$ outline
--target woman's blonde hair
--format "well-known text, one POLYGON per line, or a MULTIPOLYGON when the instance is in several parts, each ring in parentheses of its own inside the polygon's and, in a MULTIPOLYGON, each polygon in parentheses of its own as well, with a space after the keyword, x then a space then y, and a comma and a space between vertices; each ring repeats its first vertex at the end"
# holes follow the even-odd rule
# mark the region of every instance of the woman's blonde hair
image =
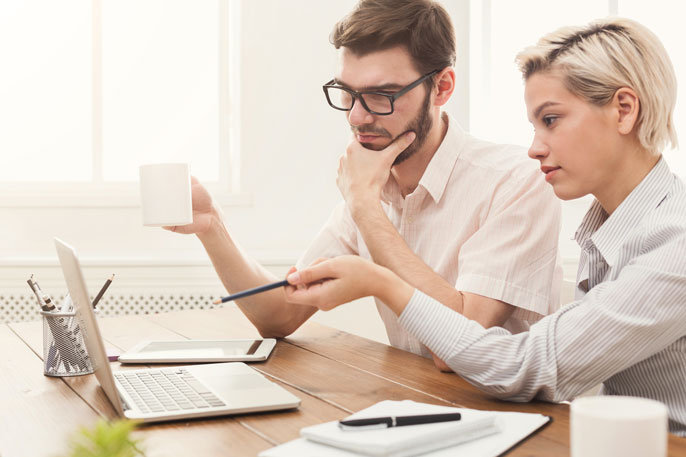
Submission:
POLYGON ((602 106, 610 102, 618 88, 628 87, 635 91, 639 99, 638 137, 643 147, 658 155, 669 142, 675 149, 678 143, 673 121, 673 115, 676 99, 676 79, 671 61, 660 40, 647 28, 632 20, 621 18, 607 18, 595 21, 584 27, 564 27, 541 38, 536 45, 527 48, 517 55, 516 61, 525 81, 535 73, 553 71, 561 75, 567 90, 595 105, 602 106))

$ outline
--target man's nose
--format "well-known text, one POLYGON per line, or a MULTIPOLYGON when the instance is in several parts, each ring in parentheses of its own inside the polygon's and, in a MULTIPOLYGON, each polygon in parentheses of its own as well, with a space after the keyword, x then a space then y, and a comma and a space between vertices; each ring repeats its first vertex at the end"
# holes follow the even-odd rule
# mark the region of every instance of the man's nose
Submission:
POLYGON ((348 113, 348 120, 350 125, 357 126, 374 122, 373 115, 366 110, 360 101, 361 100, 356 100, 352 108, 348 113))

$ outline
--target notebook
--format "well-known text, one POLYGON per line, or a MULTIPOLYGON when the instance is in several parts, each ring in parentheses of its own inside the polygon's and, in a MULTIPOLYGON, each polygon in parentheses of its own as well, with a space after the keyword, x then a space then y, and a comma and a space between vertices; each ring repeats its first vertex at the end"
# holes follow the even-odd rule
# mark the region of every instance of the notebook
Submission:
POLYGON ((83 335, 89 358, 99 383, 118 415, 147 422, 152 422, 297 408, 301 400, 243 363, 235 362, 112 372, 108 361, 99 329, 90 301, 83 274, 74 249, 55 237, 56 249, 74 307, 79 328, 83 335))
POLYGON ((538 414, 487 411, 439 406, 407 401, 383 401, 355 414, 351 418, 398 415, 427 414, 446 412, 460 412, 463 418, 458 422, 397 427, 388 429, 357 431, 353 432, 340 430, 336 421, 301 429, 301 438, 283 444, 263 452, 259 457, 338 457, 371 456, 397 457, 421 455, 425 457, 445 457, 459 455, 474 457, 493 457, 503 454, 550 421, 549 417, 538 414))

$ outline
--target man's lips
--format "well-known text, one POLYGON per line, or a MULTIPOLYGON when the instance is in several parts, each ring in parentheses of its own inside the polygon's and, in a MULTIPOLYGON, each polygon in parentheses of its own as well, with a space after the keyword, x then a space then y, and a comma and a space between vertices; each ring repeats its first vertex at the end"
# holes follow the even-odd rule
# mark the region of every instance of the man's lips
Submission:
POLYGON ((367 143, 384 137, 380 135, 370 134, 357 133, 356 135, 357 139, 360 143, 367 143))

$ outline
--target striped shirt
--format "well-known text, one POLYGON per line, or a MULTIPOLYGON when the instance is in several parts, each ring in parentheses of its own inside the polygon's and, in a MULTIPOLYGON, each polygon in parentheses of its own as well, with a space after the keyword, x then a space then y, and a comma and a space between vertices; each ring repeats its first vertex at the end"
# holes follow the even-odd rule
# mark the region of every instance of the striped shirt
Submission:
MULTIPOLYGON (((462 130, 454 119, 445 114, 448 127, 445 137, 429 163, 416 189, 404 198, 394 179, 390 178, 383 191, 383 210, 409 248, 427 265, 458 290, 493 298, 513 305, 516 309, 505 324, 506 328, 514 333, 528 329, 530 324, 558 309, 561 269, 556 265, 560 219, 560 204, 542 175, 536 162, 528 158, 523 147, 495 144, 476 139, 462 130), (528 217, 535 212, 545 216, 540 218, 528 217)), ((345 205, 341 204, 297 263, 299 270, 318 258, 352 254, 369 259, 370 255, 362 236, 345 205)), ((376 299, 377 309, 383 321, 391 344, 398 348, 428 357, 429 353, 419 341, 398 324, 398 318, 384 303, 376 299)))
POLYGON ((536 398, 554 402, 568 400, 602 382, 604 394, 637 396, 661 401, 668 406, 670 432, 686 437, 686 188, 662 159, 609 217, 597 201, 593 203, 577 232, 576 238, 582 249, 577 282, 576 301, 537 322, 526 332, 514 335, 501 328, 486 329, 416 290, 398 321, 432 350, 457 373, 483 390, 498 397, 515 401, 526 401, 536 398))

